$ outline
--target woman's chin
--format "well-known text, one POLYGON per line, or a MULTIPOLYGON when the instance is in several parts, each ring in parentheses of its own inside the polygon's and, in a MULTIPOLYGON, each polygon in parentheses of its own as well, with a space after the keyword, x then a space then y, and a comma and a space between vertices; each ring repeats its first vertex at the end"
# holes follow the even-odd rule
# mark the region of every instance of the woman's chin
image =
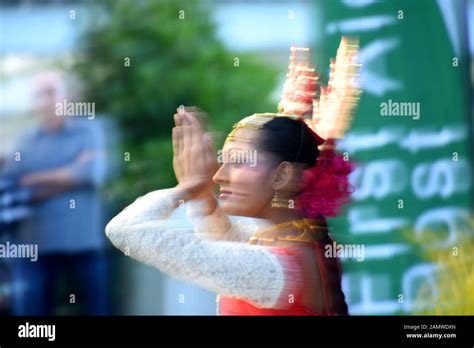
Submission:
POLYGON ((221 202, 221 208, 223 212, 227 215, 240 216, 249 216, 249 212, 244 205, 240 202, 231 202, 226 200, 226 201, 221 202))

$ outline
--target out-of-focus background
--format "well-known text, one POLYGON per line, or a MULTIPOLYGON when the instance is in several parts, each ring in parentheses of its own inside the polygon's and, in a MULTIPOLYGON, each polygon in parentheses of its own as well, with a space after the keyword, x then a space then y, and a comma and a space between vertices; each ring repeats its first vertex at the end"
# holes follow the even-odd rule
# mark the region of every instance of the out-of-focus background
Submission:
MULTIPOLYGON (((88 233, 78 230, 74 238, 60 232, 47 253, 55 256, 43 271, 47 280, 50 265, 71 262, 65 273, 86 264, 75 255, 86 255, 96 277, 106 277, 106 286, 96 293, 109 301, 102 314, 216 314, 215 295, 170 278, 117 252, 107 241, 88 244, 86 239, 103 237, 103 227, 110 218, 137 197, 151 190, 173 186, 171 131, 175 109, 180 105, 198 105, 208 113, 209 128, 222 134, 216 145, 238 120, 255 112, 275 112, 286 76, 290 44, 312 47, 312 58, 326 82, 330 57, 334 57, 342 34, 360 37, 363 94, 353 127, 338 147, 359 165, 351 179, 357 190, 341 216, 330 221, 337 242, 365 245, 364 260, 344 259, 343 286, 351 314, 373 315, 427 313, 446 314, 474 314, 474 235, 472 178, 474 55, 474 0, 405 0, 211 1, 158 0, 72 1, 1 1, 0 10, 1 83, 0 88, 0 166, 9 167, 19 154, 32 161, 23 173, 29 172, 56 157, 65 167, 77 159, 71 154, 92 151, 101 158, 77 169, 91 184, 75 214, 96 224, 85 225, 88 233), (38 134, 23 141, 24 134, 38 129, 43 119, 38 114, 38 78, 45 85, 65 92, 71 102, 84 103, 83 116, 72 108, 67 121, 73 125, 64 136, 38 134), (395 109, 409 102, 413 109, 406 115, 397 117, 395 109), (91 249, 106 255, 101 262, 90 256, 91 249), (93 147, 81 134, 89 134, 93 147), (92 203, 101 209, 84 209, 92 203)), ((60 203, 39 213, 30 193, 11 175, 0 181, 2 245, 14 239, 30 217, 67 208, 60 203)), ((23 291, 21 277, 7 257, 0 258, 0 305, 2 313, 13 314, 15 293, 23 291)), ((82 297, 72 301, 77 285, 70 285, 66 276, 43 288, 46 293, 55 292, 54 313, 76 313, 82 297)), ((68 209, 75 209, 77 190, 62 191, 68 209)), ((75 222, 73 216, 46 228, 61 229, 75 222)), ((183 207, 173 216, 187 225, 183 207)))

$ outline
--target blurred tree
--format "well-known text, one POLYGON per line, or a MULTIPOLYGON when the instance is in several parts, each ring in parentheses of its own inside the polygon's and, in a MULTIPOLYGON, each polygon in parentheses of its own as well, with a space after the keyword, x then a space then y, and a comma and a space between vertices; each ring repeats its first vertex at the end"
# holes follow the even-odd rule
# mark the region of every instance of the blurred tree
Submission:
POLYGON ((92 20, 88 22, 80 39, 75 70, 84 81, 87 98, 96 103, 96 109, 111 115, 118 120, 123 132, 123 153, 130 152, 130 162, 125 162, 125 174, 112 191, 127 200, 147 191, 175 184, 172 163, 171 131, 174 113, 179 105, 196 105, 208 112, 210 125, 219 130, 229 131, 233 123, 250 113, 270 111, 276 109, 270 98, 277 76, 275 68, 263 64, 254 55, 230 52, 216 37, 209 2, 180 0, 152 0, 148 1, 121 0, 101 2, 100 7, 91 4, 92 20))

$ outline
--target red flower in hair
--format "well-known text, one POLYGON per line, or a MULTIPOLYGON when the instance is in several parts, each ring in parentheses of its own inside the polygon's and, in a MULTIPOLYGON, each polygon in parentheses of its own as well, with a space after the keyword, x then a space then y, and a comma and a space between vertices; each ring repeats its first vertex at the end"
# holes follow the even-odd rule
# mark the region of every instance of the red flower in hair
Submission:
POLYGON ((298 197, 304 216, 308 218, 315 218, 323 216, 336 216, 341 206, 349 201, 349 196, 353 191, 353 187, 349 182, 348 175, 354 170, 355 165, 349 161, 344 160, 343 156, 337 153, 332 149, 324 149, 319 156, 316 165, 304 171, 301 187, 301 192, 298 197))

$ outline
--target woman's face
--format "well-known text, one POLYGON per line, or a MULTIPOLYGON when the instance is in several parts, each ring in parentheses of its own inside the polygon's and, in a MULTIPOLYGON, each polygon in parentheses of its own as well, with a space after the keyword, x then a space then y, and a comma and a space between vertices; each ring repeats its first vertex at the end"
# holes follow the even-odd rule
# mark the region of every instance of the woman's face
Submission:
POLYGON ((220 191, 221 207, 226 214, 231 215, 254 217, 260 217, 264 211, 270 207, 274 192, 272 184, 275 173, 275 169, 274 162, 269 154, 258 150, 256 145, 259 130, 240 128, 235 133, 236 139, 232 141, 226 141, 223 149, 220 154, 220 158, 222 165, 213 178, 214 182, 220 186, 220 191), (238 141, 241 138, 252 139, 251 143, 244 141, 238 141))

